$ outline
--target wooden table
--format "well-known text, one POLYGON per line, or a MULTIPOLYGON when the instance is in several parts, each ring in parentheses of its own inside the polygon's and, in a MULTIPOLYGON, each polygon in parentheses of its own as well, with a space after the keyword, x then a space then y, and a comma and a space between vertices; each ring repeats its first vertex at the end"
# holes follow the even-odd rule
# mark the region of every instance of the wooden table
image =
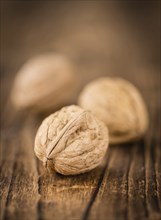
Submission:
MULTIPOLYGON (((1 159, 0 163, 1 199, 1 217, 5 220, 15 219, 26 220, 84 220, 88 219, 99 220, 112 220, 133 219, 140 220, 145 219, 154 220, 161 219, 161 178, 160 99, 160 55, 159 30, 157 25, 159 12, 157 2, 153 4, 153 10, 148 9, 151 13, 150 19, 146 14, 138 13, 139 18, 146 18, 149 25, 146 26, 146 21, 134 19, 137 25, 132 26, 134 16, 127 21, 123 16, 125 8, 123 7, 125 3, 95 2, 85 1, 61 3, 49 1, 44 5, 41 1, 39 5, 31 1, 27 3, 15 2, 15 5, 4 2, 3 9, 2 43, 1 112, 1 159), (102 75, 123 77, 135 84, 141 92, 147 104, 150 118, 150 126, 144 139, 123 145, 110 146, 105 160, 101 166, 86 174, 66 177, 55 173, 52 175, 45 171, 41 163, 36 158, 33 151, 35 133, 45 115, 32 115, 28 113, 17 113, 12 108, 9 97, 14 76, 22 64, 31 56, 46 51, 58 51, 65 54, 71 58, 75 64, 80 81, 78 89, 70 102, 75 103, 79 92, 88 81, 102 75), (153 31, 153 37, 149 34, 153 31), (84 17, 80 17, 83 12, 84 17), (120 5, 123 9, 119 9, 120 5)), ((140 7, 138 2, 133 12, 140 7)), ((129 15, 131 8, 127 3, 129 15)))

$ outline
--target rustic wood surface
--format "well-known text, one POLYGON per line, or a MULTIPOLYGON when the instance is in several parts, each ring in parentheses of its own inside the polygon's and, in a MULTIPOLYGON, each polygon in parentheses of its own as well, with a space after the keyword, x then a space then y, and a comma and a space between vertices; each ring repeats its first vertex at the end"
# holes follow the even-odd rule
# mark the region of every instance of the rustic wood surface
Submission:
POLYGON ((46 1, 46 3, 34 1, 2 1, 2 29, 1 52, 1 146, 0 175, 1 219, 6 220, 14 219, 27 220, 85 220, 89 219, 98 220, 140 220, 144 219, 155 220, 161 219, 161 165, 160 90, 160 16, 159 1, 148 1, 147 6, 137 1, 130 4, 124 1, 76 1, 46 1), (150 118, 150 125, 145 138, 136 142, 123 145, 110 146, 105 159, 100 167, 86 174, 65 177, 56 173, 52 175, 45 171, 41 163, 36 158, 33 151, 34 138, 37 129, 45 115, 33 115, 28 112, 18 113, 12 107, 9 97, 12 87, 13 78, 20 67, 28 58, 44 51, 57 51, 65 54, 72 59, 75 64, 79 81, 78 88, 69 103, 76 103, 78 93, 88 81, 102 75, 118 76, 129 80, 139 88, 147 104, 150 118))

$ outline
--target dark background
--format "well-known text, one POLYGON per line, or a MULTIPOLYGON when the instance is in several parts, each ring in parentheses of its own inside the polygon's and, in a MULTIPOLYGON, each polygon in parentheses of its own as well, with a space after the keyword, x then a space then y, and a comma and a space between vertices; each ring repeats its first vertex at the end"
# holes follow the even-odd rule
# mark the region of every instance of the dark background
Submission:
POLYGON ((160 1, 91 1, 53 1, 6 1, 1 1, 1 90, 2 106, 6 99, 15 74, 27 59, 40 53, 48 51, 59 52, 64 54, 71 58, 76 66, 76 73, 80 78, 80 85, 78 92, 86 82, 98 76, 106 75, 119 76, 123 77, 131 81, 140 88, 146 87, 146 77, 157 77, 159 84, 160 66, 160 1), (136 77, 141 79, 135 81, 136 77))

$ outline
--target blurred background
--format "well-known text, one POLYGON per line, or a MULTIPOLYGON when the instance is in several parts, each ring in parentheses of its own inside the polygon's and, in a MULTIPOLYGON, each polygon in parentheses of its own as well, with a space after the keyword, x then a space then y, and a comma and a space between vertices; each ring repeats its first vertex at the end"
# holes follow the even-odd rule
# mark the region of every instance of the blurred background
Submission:
POLYGON ((1 106, 3 106, 9 94, 12 83, 16 73, 25 62, 30 58, 38 54, 50 51, 62 53, 69 57, 76 64, 76 73, 80 78, 78 92, 82 89, 83 85, 89 81, 99 76, 120 76, 129 80, 142 90, 143 95, 145 90, 153 89, 153 84, 146 86, 146 78, 151 78, 158 77, 158 83, 160 83, 159 77, 160 73, 160 1, 94 1, 90 0, 74 1, 16 1, 18 0, 10 1, 1 1, 1 106))

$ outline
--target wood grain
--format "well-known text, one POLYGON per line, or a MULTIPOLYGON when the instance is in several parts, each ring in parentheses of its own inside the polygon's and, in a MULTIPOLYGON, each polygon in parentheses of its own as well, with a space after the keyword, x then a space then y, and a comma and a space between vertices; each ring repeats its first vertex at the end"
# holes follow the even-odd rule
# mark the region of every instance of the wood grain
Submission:
MULTIPOLYGON (((35 219, 37 215, 37 202, 39 198, 38 191, 38 186, 37 184, 38 178, 36 166, 36 162, 35 157, 33 151, 33 136, 31 127, 28 127, 24 120, 23 122, 24 124, 22 130, 17 131, 17 132, 16 137, 12 138, 17 140, 14 146, 16 150, 16 154, 14 159, 13 170, 12 176, 8 193, 7 197, 6 204, 4 219, 22 219, 22 212, 26 219, 31 219, 31 215, 33 219, 35 219)), ((12 142, 12 139, 10 139, 10 142, 12 142)))
POLYGON ((5 210, 5 208, 7 201, 9 190, 13 173, 13 169, 15 158, 17 151, 17 150, 15 147, 16 142, 14 141, 10 141, 5 138, 2 140, 1 141, 1 158, 0 175, 0 183, 1 189, 0 193, 1 203, 1 217, 3 218, 5 210))

